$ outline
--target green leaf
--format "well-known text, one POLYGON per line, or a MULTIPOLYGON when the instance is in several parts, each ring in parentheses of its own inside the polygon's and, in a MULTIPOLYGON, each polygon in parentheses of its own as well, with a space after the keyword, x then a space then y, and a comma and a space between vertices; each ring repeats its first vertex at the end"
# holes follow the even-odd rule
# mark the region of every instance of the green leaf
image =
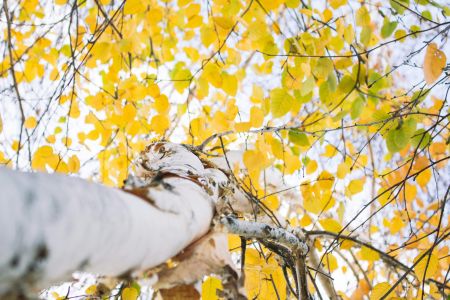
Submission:
POLYGON ((357 10, 356 15, 356 24, 359 26, 369 25, 371 20, 370 14, 365 5, 363 5, 357 10))
POLYGON ((385 16, 381 32, 381 36, 384 38, 386 38, 392 35, 392 34, 395 30, 398 24, 398 22, 390 22, 388 18, 386 17, 385 16))
POLYGON ((336 114, 332 119, 334 122, 340 121, 339 122, 348 114, 348 111, 346 110, 342 110, 342 111, 336 114))
POLYGON ((414 148, 423 148, 430 144, 431 139, 431 135, 422 128, 420 129, 418 129, 412 136, 412 138, 411 143, 414 148), (420 142, 420 147, 419 145, 420 142))
POLYGON ((386 76, 382 75, 378 74, 380 73, 374 71, 370 71, 369 77, 368 79, 369 89, 372 94, 377 94, 378 91, 386 87, 387 85, 386 76))
POLYGON ((315 67, 313 72, 316 77, 322 79, 323 79, 327 78, 329 74, 333 71, 333 62, 328 58, 319 58, 319 59, 315 67))
POLYGON ((313 92, 311 92, 307 94, 303 95, 301 90, 294 90, 294 96, 297 100, 298 101, 303 104, 308 102, 311 101, 313 94, 313 92))
POLYGON ((414 118, 409 118, 405 120, 402 125, 402 131, 403 129, 408 138, 412 137, 412 136, 416 130, 417 123, 414 118))
POLYGON ((360 36, 360 41, 363 45, 368 46, 371 38, 372 32, 372 30, 370 26, 364 26, 362 29, 360 36))
POLYGON ((306 134, 299 131, 300 130, 292 129, 294 130, 290 130, 288 136, 289 136, 289 140, 293 143, 300 146, 304 146, 305 147, 310 145, 309 140, 306 134))
POLYGON ((335 73, 331 72, 328 77, 327 82, 329 86, 329 88, 331 92, 335 92, 337 87, 337 81, 335 73))
POLYGON ((399 151, 402 149, 400 148, 399 148, 395 140, 396 139, 396 135, 395 131, 397 130, 393 130, 389 131, 386 137, 386 145, 389 151, 390 152, 394 153, 399 151))
POLYGON ((412 96, 411 97, 411 101, 416 101, 418 103, 422 102, 426 97, 428 94, 430 90, 428 89, 421 89, 421 90, 414 92, 412 96))
POLYGON ((181 93, 188 87, 190 83, 191 73, 188 69, 186 69, 183 62, 180 62, 175 65, 174 69, 170 72, 171 79, 175 81, 174 84, 174 88, 180 93, 181 93))
POLYGON ((360 96, 354 100, 352 104, 351 111, 351 117, 353 120, 359 117, 364 107, 365 103, 365 101, 363 97, 360 96))
POLYGON ((403 14, 407 6, 408 8, 409 6, 409 0, 390 0, 391 7, 399 14, 403 14))
MULTIPOLYGON (((448 17, 450 17, 450 7, 444 7, 442 12, 443 12, 444 15, 448 17)), ((450 295, 449 298, 450 300, 450 295)))
POLYGON ((390 116, 390 115, 384 111, 382 110, 377 110, 373 112, 373 117, 375 121, 380 121, 385 120, 391 117, 390 116))
POLYGON ((302 84, 300 94, 301 92, 301 96, 305 96, 312 92, 314 88, 315 84, 315 80, 314 80, 313 76, 311 76, 307 78, 302 84))
POLYGON ((404 121, 400 128, 392 129, 388 132, 386 139, 386 143, 389 151, 392 152, 397 152, 403 149, 410 141, 411 136, 415 129, 416 124, 414 119, 411 119, 404 121))
POLYGON ((422 16, 427 19, 430 20, 432 20, 432 16, 430 11, 428 10, 426 10, 422 12, 422 16))
POLYGON ((326 104, 328 103, 332 100, 331 98, 331 94, 329 86, 327 82, 324 82, 320 85, 319 90, 319 95, 321 102, 326 104))
POLYGON ((351 76, 347 75, 345 75, 341 80, 338 86, 338 89, 341 93, 346 94, 350 92, 353 88, 355 85, 355 81, 351 76))
POLYGON ((139 295, 141 292, 141 287, 139 283, 135 281, 132 281, 132 284, 131 282, 130 287, 136 289, 139 295))
POLYGON ((401 128, 393 131, 395 139, 395 142, 400 151, 402 149, 408 144, 409 141, 409 137, 404 129, 405 128, 401 128))
POLYGON ((270 107, 272 114, 275 118, 283 116, 289 112, 294 102, 294 98, 283 89, 279 88, 275 88, 277 89, 273 89, 270 93, 270 107))

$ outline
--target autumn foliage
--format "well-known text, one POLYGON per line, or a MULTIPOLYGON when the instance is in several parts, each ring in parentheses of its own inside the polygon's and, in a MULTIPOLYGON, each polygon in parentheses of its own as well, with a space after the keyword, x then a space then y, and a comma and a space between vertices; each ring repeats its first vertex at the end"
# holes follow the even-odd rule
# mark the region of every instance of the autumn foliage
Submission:
MULTIPOLYGON (((443 1, 408 0, 372 1, 340 0, 319 1, 239 0, 192 1, 188 0, 34 0, 18 1, 4 0, 2 4, 0 58, 0 163, 16 169, 66 173, 85 177, 109 186, 120 187, 134 167, 133 160, 151 141, 166 140, 189 145, 205 160, 221 157, 227 158, 227 169, 255 201, 253 213, 235 213, 245 220, 267 222, 288 229, 300 228, 311 241, 320 263, 308 269, 308 291, 313 295, 327 299, 327 291, 317 279, 321 272, 333 279, 335 292, 344 299, 442 299, 450 294, 449 253, 450 143, 449 68, 447 63, 450 7, 443 1)), ((239 236, 229 235, 229 246, 238 265, 244 259, 245 289, 249 299, 294 299, 298 291, 295 272, 286 257, 261 241, 248 239, 245 251, 239 236)), ((218 299, 216 291, 223 289, 220 278, 212 276, 204 279, 201 294, 204 299, 218 299)), ((141 290, 129 284, 122 292, 123 299, 135 299, 141 290)), ((86 294, 95 294, 93 287, 86 294)))

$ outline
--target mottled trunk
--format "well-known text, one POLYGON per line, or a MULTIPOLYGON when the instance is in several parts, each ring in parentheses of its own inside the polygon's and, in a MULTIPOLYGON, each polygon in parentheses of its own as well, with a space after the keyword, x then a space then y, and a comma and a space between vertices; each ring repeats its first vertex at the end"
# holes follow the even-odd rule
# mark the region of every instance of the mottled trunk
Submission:
POLYGON ((147 149, 142 164, 142 172, 138 177, 141 185, 129 187, 129 192, 58 174, 26 173, 0 168, 0 295, 14 289, 33 287, 44 287, 68 279, 74 271, 83 271, 105 275, 116 276, 155 267, 178 253, 209 230, 213 214, 215 195, 208 186, 204 168, 199 159, 182 146, 169 144, 147 149))

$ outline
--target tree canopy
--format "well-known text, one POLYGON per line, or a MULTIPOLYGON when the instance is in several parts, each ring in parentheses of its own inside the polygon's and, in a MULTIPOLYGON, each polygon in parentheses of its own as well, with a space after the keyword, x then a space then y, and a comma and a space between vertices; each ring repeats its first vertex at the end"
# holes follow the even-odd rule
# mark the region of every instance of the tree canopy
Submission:
MULTIPOLYGON (((168 141, 184 144, 205 161, 221 160, 221 166, 253 201, 252 211, 229 210, 236 220, 259 222, 290 232, 301 232, 309 241, 307 288, 309 294, 325 299, 335 292, 344 299, 391 299, 404 298, 441 299, 450 295, 450 207, 450 107, 448 99, 450 69, 446 58, 450 48, 450 5, 444 1, 422 0, 330 0, 326 1, 232 0, 197 1, 193 0, 3 0, 0 19, 2 41, 0 45, 0 163, 16 170, 66 173, 121 189, 127 177, 135 172, 137 155, 153 141, 168 141)), ((299 276, 284 246, 260 237, 228 234, 228 247, 236 264, 240 266, 248 299, 293 299, 300 296, 301 288, 296 280, 299 276)), ((217 299, 225 287, 220 277, 212 275, 203 279, 201 296, 205 299, 217 299)), ((131 282, 121 288, 122 299, 135 299, 142 290, 137 283, 131 282)), ((46 296, 65 300, 64 295, 53 292, 46 296)), ((95 286, 85 290, 85 294, 95 294, 95 286)))

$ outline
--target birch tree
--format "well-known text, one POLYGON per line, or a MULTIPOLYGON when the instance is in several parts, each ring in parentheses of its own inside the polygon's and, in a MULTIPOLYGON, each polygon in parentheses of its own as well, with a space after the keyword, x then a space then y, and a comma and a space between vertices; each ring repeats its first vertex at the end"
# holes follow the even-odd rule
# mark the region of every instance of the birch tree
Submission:
POLYGON ((448 36, 450 7, 445 1, 405 0, 367 1, 345 0, 313 1, 291 0, 170 1, 150 0, 2 0, 0 20, 0 164, 0 298, 36 297, 65 300, 74 297, 135 299, 139 297, 226 299, 444 299, 450 294, 449 218, 450 168, 448 36), (76 271, 95 275, 93 284, 77 283, 76 271), (72 284, 49 288, 66 281, 72 284))

